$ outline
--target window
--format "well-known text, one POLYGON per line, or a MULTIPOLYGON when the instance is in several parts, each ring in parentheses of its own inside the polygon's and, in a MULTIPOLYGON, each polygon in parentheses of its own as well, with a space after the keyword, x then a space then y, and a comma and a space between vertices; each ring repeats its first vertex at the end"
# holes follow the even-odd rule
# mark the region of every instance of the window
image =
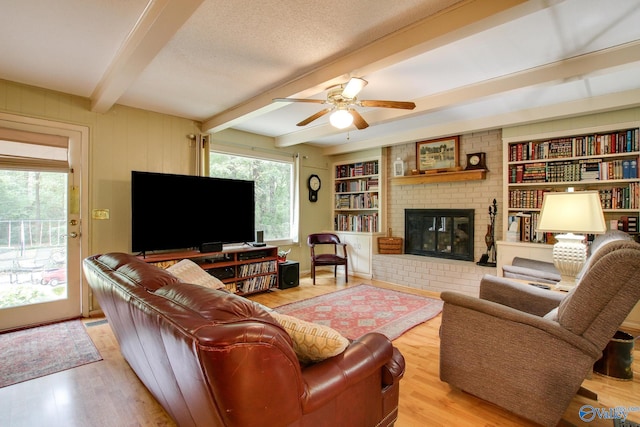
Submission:
POLYGON ((273 243, 277 241, 283 243, 297 241, 297 199, 295 163, 293 158, 260 158, 211 150, 209 158, 209 173, 211 177, 250 180, 255 181, 255 189, 256 209, 255 216, 256 220, 255 229, 264 231, 264 239, 273 243))

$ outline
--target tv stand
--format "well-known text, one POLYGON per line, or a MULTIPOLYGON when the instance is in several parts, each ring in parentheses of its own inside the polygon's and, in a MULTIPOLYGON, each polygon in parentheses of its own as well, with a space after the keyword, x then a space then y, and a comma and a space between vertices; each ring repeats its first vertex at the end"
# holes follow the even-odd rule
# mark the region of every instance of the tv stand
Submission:
POLYGON ((261 247, 243 246, 229 247, 220 251, 210 252, 201 252, 197 250, 189 250, 157 253, 138 257, 146 262, 165 268, 178 262, 183 259, 190 259, 199 265, 210 274, 221 280, 229 291, 241 295, 245 295, 267 291, 273 288, 278 288, 278 266, 277 257, 278 247, 265 245, 261 247))

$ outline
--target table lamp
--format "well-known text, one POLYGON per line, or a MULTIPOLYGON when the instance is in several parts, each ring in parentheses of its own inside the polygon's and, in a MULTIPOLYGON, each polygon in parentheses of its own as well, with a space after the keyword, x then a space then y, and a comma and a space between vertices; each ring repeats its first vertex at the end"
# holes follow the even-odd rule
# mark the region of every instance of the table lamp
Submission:
POLYGON ((537 230, 542 232, 561 233, 556 235, 557 242, 553 248, 553 261, 561 276, 561 281, 556 285, 556 289, 567 291, 575 287, 577 275, 581 270, 586 260, 587 249, 584 242, 585 238, 584 234, 601 234, 607 231, 598 191, 582 191, 570 192, 555 192, 545 193, 537 230))

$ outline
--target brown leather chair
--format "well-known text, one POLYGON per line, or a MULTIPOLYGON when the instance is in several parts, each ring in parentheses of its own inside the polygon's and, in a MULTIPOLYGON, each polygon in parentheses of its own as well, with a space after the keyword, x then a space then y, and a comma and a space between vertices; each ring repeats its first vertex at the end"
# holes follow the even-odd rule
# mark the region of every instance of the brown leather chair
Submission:
POLYGON ((311 258, 311 271, 313 283, 315 286, 315 270, 316 266, 334 266, 334 277, 337 277, 337 266, 343 265, 345 269, 345 282, 348 282, 348 258, 346 248, 347 244, 341 242, 338 236, 332 233, 316 233, 308 235, 307 243, 310 248, 311 258), (320 252, 316 253, 316 245, 333 245, 333 251, 320 252), (339 245, 342 249, 342 255, 338 254, 338 249, 339 245))

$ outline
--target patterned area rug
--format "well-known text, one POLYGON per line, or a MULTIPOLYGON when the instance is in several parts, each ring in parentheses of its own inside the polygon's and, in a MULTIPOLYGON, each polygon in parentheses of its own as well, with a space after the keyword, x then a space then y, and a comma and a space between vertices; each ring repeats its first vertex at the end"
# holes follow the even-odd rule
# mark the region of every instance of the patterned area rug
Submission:
POLYGON ((58 372, 93 362, 103 360, 80 320, 74 320, 1 334, 0 336, 0 387, 3 387, 58 372))
POLYGON ((281 306, 274 309, 278 312, 316 323, 328 326, 338 331, 347 338, 354 339, 368 332, 380 332, 392 340, 398 337, 411 328, 432 318, 439 314, 444 303, 440 300, 362 284, 324 295, 281 306))

